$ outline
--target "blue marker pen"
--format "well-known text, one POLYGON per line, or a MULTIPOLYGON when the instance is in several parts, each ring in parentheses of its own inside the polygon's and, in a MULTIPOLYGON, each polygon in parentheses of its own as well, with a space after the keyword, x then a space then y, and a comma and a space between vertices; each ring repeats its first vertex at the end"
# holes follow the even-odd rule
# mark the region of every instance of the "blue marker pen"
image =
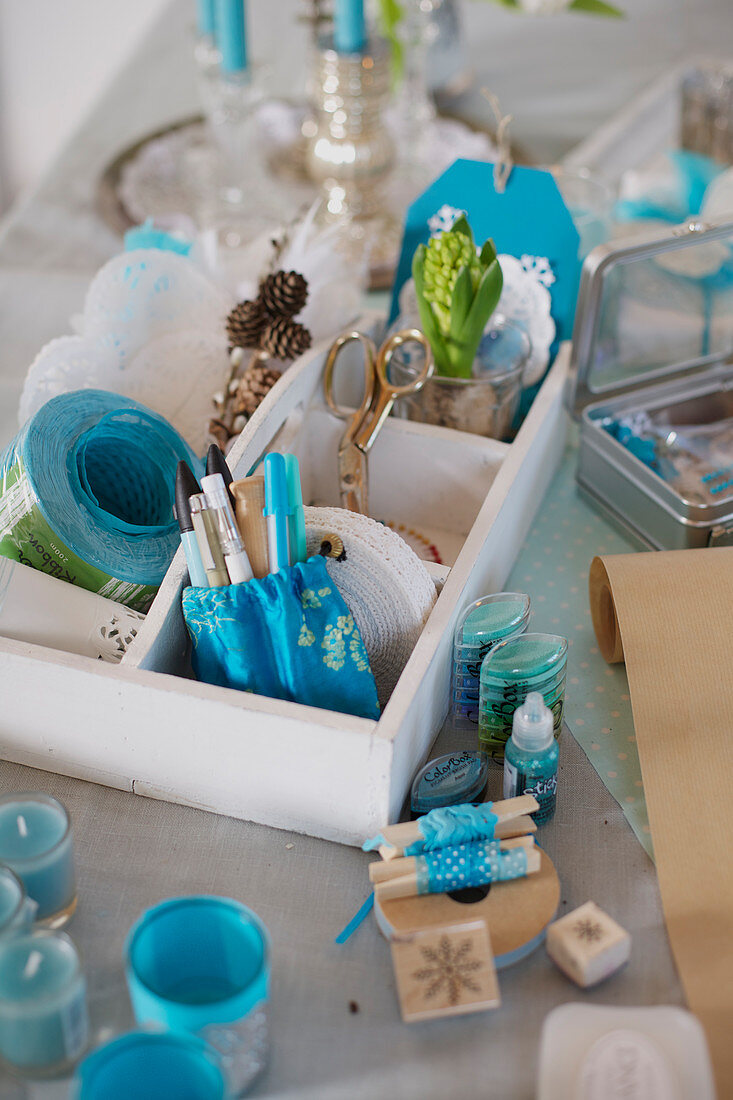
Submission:
POLYGON ((176 473, 175 496, 176 516, 178 520, 181 534, 181 539, 188 568, 191 585, 195 587, 209 588, 209 584, 199 550, 193 523, 189 501, 191 496, 199 494, 201 490, 190 468, 182 459, 178 464, 176 473))
POLYGON ((265 505, 264 514, 266 518, 268 537, 268 559, 271 574, 290 565, 288 525, 288 497, 287 474, 285 458, 282 454, 274 452, 265 456, 264 462, 265 480, 265 505))
POLYGON ((294 454, 285 454, 285 461, 286 470, 289 514, 288 519, 289 541, 291 564, 298 561, 305 561, 307 557, 305 521, 303 507, 301 482, 298 459, 294 454))

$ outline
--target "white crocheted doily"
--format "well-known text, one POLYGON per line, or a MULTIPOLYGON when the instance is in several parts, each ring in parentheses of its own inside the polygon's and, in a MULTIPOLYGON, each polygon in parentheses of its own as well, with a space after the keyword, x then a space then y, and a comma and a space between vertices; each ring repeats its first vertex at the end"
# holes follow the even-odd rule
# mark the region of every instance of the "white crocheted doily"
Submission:
POLYGON ((435 586, 423 563, 401 537, 389 528, 370 518, 338 508, 320 508, 306 507, 305 512, 308 554, 316 554, 327 533, 338 534, 343 541, 346 557, 343 562, 329 557, 326 561, 328 571, 354 617, 365 645, 377 686, 380 705, 386 704, 412 652, 436 599, 435 586))
POLYGON ((128 252, 114 258, 99 271, 89 286, 82 315, 75 324, 78 334, 52 340, 42 348, 27 373, 19 408, 19 421, 21 425, 52 397, 75 389, 100 388, 134 398, 167 418, 199 455, 205 450, 207 415, 211 408, 211 395, 220 388, 229 371, 225 319, 235 301, 212 282, 190 259, 171 252, 152 249, 128 252))

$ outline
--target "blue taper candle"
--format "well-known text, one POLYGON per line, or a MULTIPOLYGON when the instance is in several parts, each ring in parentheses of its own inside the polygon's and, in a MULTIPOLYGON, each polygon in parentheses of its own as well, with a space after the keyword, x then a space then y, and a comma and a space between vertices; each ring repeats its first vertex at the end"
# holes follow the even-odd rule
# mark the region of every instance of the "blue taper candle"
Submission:
POLYGON ((366 36, 364 14, 364 0, 335 0, 334 7, 334 43, 336 50, 340 53, 359 53, 363 51, 366 43, 366 36))
POLYGON ((216 41, 221 57, 221 70, 225 73, 240 73, 247 69, 246 17, 245 0, 215 0, 216 41))
POLYGON ((214 35, 215 31, 215 0, 197 0, 197 27, 200 35, 209 37, 214 35))

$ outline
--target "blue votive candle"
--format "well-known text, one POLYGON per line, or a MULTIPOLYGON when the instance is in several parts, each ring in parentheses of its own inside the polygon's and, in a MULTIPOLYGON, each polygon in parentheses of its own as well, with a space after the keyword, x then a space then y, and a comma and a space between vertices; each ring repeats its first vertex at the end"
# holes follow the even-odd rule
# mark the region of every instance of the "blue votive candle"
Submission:
POLYGON ((221 71, 226 74, 242 73, 247 70, 248 64, 245 0, 215 0, 214 15, 216 42, 221 58, 221 71))
POLYGON ((9 867, 0 865, 0 937, 11 932, 28 931, 32 924, 36 907, 34 903, 29 900, 22 882, 9 867))
POLYGON ((334 7, 334 46, 339 53, 360 53, 364 51, 366 40, 366 35, 363 0, 335 0, 334 7))
POLYGON ((28 1075, 51 1076, 62 1073, 73 1065, 86 1048, 89 1030, 85 982, 75 948, 68 936, 47 931, 36 932, 0 938, 0 1058, 14 1069, 28 1075))
POLYGON ((27 895, 38 905, 37 920, 50 927, 60 927, 68 921, 76 906, 76 889, 73 859, 71 824, 66 808, 53 797, 40 793, 12 793, 0 797, 0 863, 8 865, 23 882, 27 895))

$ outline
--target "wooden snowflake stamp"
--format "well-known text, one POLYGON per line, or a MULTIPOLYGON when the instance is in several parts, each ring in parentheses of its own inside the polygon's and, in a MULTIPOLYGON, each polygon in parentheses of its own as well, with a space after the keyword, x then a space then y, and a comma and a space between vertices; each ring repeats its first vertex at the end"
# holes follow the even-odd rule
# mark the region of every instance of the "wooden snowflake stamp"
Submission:
POLYGON ((396 937, 391 940, 392 957, 402 1017, 405 1022, 414 1022, 443 1016, 463 1014, 498 1007, 500 1003, 499 990, 486 922, 479 920, 457 925, 428 929, 396 937))
POLYGON ((559 968, 581 987, 589 987, 601 981, 619 969, 629 958, 631 946, 631 936, 621 926, 593 902, 589 901, 550 925, 547 932, 546 943, 548 953, 559 968))

